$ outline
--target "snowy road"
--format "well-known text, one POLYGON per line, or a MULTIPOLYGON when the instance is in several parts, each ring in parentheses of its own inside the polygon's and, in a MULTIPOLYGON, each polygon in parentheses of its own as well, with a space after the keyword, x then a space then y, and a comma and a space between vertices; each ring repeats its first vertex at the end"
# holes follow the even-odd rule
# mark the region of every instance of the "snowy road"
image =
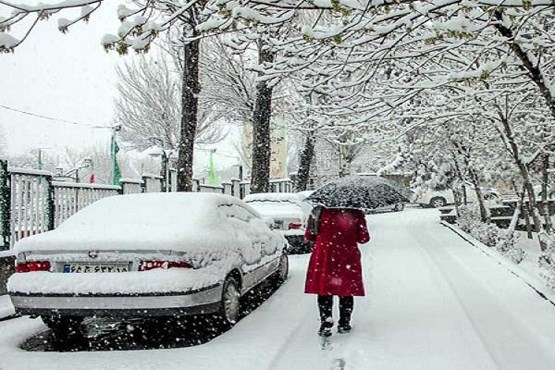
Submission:
POLYGON ((438 223, 437 210, 409 209, 401 213, 373 215, 367 219, 374 240, 362 247, 367 297, 356 299, 352 334, 332 336, 332 351, 321 351, 316 332, 318 325, 315 297, 302 294, 307 256, 292 256, 290 280, 257 310, 238 323, 236 327, 208 343, 194 347, 162 350, 66 353, 27 352, 18 348, 19 343, 45 329, 40 320, 21 318, 0 323, 0 369, 196 369, 371 369, 555 369, 555 307, 541 298, 523 282, 493 260, 438 223))

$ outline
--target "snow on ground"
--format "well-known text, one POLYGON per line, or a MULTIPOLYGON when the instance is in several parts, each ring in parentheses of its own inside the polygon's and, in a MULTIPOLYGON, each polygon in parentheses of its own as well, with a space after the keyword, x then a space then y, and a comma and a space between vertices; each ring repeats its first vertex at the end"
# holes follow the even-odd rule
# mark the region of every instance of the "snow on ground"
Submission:
POLYGON ((0 366, 7 369, 195 369, 328 369, 341 358, 345 369, 535 369, 553 369, 555 365, 555 308, 540 297, 522 281, 490 257, 469 245, 452 231, 439 224, 437 210, 408 209, 403 212, 368 216, 373 241, 361 247, 368 297, 356 299, 352 334, 331 336, 332 350, 322 352, 316 333, 318 325, 315 297, 303 294, 304 275, 309 256, 291 256, 291 275, 289 281, 258 309, 237 324, 235 328, 206 344, 194 347, 167 350, 60 353, 25 352, 17 348, 19 343, 45 328, 39 319, 20 318, 0 323, 0 366))
POLYGON ((1 295, 0 298, 0 319, 13 315, 15 312, 14 308, 8 295, 1 295))

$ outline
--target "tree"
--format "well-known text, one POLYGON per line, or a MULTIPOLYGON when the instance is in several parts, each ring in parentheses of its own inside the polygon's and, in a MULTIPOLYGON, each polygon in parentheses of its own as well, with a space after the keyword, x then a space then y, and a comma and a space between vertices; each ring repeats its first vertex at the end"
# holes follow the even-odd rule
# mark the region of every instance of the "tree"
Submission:
MULTIPOLYGON (((34 150, 29 150, 22 154, 12 155, 7 155, 6 158, 10 166, 21 168, 38 169, 38 154, 37 149, 32 149, 34 150)), ((43 151, 41 154, 42 170, 53 172, 57 166, 57 162, 55 158, 49 153, 47 151, 43 151)))
MULTIPOLYGON (((182 191, 192 191, 193 163, 193 154, 198 122, 198 99, 200 92, 199 67, 200 43, 200 33, 197 28, 203 16, 203 9, 207 4, 206 0, 195 0, 184 5, 179 1, 170 1, 138 0, 133 2, 133 10, 121 4, 118 10, 118 16, 122 23, 116 35, 105 35, 101 42, 106 50, 115 50, 120 54, 126 54, 130 49, 140 52, 148 51, 153 41, 162 33, 176 29, 180 31, 178 43, 181 43, 183 70, 181 88, 181 110, 177 165, 178 169, 177 190, 182 191)), ((63 1, 53 4, 32 6, 18 5, 3 1, 0 4, 14 12, 9 16, 0 18, 0 32, 6 30, 31 15, 36 15, 35 20, 20 40, 4 32, 0 33, 0 51, 11 52, 24 41, 34 28, 37 22, 59 12, 78 7, 82 11, 74 20, 59 19, 58 24, 61 32, 67 32, 70 27, 81 20, 87 21, 92 13, 102 4, 103 0, 90 1, 76 0, 71 2, 63 1)))
MULTIPOLYGON (((124 68, 117 69, 119 79, 118 86, 119 96, 116 101, 116 121, 123 126, 119 134, 125 142, 131 144, 133 148, 144 149, 152 144, 150 138, 155 137, 161 139, 165 149, 176 149, 179 141, 179 130, 181 111, 180 93, 181 89, 181 70, 178 63, 176 67, 165 54, 159 53, 154 57, 140 56, 132 62, 126 63, 124 68)), ((199 111, 199 121, 196 133, 196 142, 200 144, 210 144, 222 140, 225 130, 217 123, 222 117, 221 111, 211 108, 208 100, 201 97, 201 103, 199 111)))

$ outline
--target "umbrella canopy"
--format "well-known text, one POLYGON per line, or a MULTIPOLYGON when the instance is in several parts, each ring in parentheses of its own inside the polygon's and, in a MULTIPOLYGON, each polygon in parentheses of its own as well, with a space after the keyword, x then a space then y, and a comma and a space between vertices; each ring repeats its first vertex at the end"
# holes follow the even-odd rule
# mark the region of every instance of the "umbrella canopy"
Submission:
POLYGON ((329 208, 352 208, 371 209, 401 203, 409 202, 411 197, 411 192, 397 183, 377 176, 367 177, 359 177, 352 176, 339 179, 328 183, 324 185, 307 198, 311 202, 319 204, 329 208))

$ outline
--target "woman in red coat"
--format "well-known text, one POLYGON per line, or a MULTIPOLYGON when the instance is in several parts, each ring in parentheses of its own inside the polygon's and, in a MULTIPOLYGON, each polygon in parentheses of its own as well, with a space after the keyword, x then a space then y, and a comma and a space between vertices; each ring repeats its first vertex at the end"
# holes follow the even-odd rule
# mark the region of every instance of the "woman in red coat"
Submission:
POLYGON ((354 303, 353 296, 365 296, 362 277, 361 256, 357 243, 365 243, 370 240, 364 213, 358 209, 340 208, 328 208, 320 207, 315 209, 309 220, 309 225, 306 229, 305 238, 315 243, 308 267, 305 286, 305 293, 317 294, 321 321, 319 336, 330 336, 333 325, 332 313, 333 301, 333 296, 339 296, 340 318, 338 324, 338 333, 345 333, 351 330, 350 321, 354 303))

